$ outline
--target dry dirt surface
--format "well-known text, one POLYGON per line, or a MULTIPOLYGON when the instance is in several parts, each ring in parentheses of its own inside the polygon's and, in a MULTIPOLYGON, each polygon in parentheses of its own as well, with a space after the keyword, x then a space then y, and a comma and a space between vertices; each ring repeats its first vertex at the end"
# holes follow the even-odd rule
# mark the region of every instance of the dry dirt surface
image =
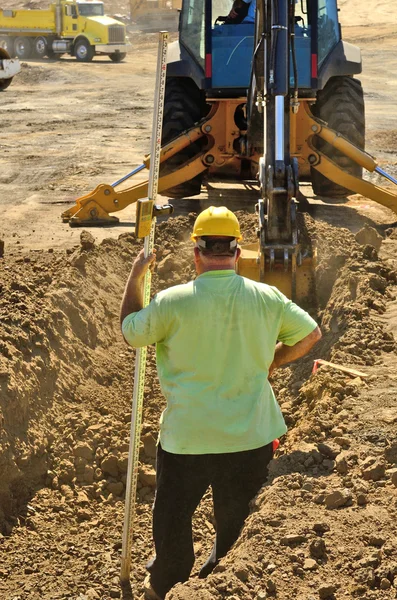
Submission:
MULTIPOLYGON (((153 349, 149 349, 130 590, 119 587, 119 571, 131 406, 134 352, 121 341, 117 311, 128 270, 141 245, 133 236, 134 207, 120 213, 121 226, 80 232, 61 223, 60 214, 76 197, 93 189, 98 183, 115 181, 138 164, 149 147, 156 47, 155 36, 136 35, 133 53, 120 65, 101 58, 88 65, 69 60, 24 63, 22 72, 0 97, 0 201, 3 212, 0 233, 0 305, 0 598, 6 600, 77 600, 140 599, 146 560, 152 555, 151 516, 155 479, 155 447, 159 415, 164 405, 156 375, 153 349)), ((313 206, 300 220, 317 246, 316 293, 307 306, 322 326, 323 340, 307 358, 276 373, 273 383, 289 429, 272 464, 269 479, 253 504, 252 512, 234 548, 205 582, 195 577, 213 542, 214 527, 209 490, 194 517, 194 538, 197 561, 191 580, 172 589, 166 600, 346 600, 351 598, 386 600, 397 599, 397 362, 395 338, 397 331, 397 232, 388 226, 396 216, 366 199, 356 195, 347 203, 323 203, 306 185, 301 188, 313 206), (354 376, 322 366, 313 374, 313 361, 318 357, 362 372, 354 376)), ((397 89, 396 18, 385 2, 340 1, 345 38, 362 46, 367 110, 367 148, 385 168, 397 175, 397 113, 394 100, 397 89)), ((189 235, 195 215, 185 214, 158 225, 156 239, 158 262, 152 292, 193 278, 189 235)), ((215 184, 199 197, 203 205, 233 195, 231 186, 215 184)), ((254 216, 239 212, 246 241, 254 236, 254 216)))

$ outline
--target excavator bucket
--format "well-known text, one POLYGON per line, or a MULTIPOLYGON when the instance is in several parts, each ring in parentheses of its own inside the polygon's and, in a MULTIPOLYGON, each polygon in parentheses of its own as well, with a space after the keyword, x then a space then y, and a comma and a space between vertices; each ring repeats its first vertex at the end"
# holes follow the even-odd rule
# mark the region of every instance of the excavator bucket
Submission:
POLYGON ((259 242, 241 246, 242 252, 237 267, 237 271, 240 275, 259 282, 261 281, 277 288, 285 295, 301 305, 307 304, 309 300, 312 305, 315 292, 315 278, 316 256, 315 248, 312 248, 311 255, 307 257, 296 260, 290 260, 288 265, 270 265, 266 259, 264 254, 260 252, 259 242))

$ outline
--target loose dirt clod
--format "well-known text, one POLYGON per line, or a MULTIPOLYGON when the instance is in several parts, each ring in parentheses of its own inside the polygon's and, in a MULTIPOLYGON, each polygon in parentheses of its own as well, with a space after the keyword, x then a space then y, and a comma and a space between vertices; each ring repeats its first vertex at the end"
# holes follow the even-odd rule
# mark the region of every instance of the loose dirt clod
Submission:
POLYGON ((355 236, 356 241, 361 245, 365 246, 369 245, 375 248, 376 251, 379 252, 383 239, 381 235, 372 227, 366 224, 355 236))

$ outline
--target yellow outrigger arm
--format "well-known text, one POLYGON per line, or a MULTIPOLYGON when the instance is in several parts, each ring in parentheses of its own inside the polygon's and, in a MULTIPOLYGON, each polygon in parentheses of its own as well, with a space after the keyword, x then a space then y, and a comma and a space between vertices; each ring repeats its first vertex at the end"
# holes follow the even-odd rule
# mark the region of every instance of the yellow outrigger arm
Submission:
MULTIPOLYGON (((352 191, 370 199, 388 208, 397 213, 397 194, 356 176, 351 175, 320 151, 314 147, 310 136, 308 144, 312 152, 308 158, 310 165, 333 182, 352 191)), ((397 180, 380 168, 374 158, 364 151, 358 148, 341 135, 328 127, 326 123, 313 116, 307 104, 303 102, 305 110, 304 118, 307 122, 305 127, 317 135, 358 164, 370 172, 376 172, 397 185, 397 180)))
MULTIPOLYGON (((162 148, 160 158, 162 169, 157 190, 161 192, 190 180, 211 167, 220 167, 237 158, 250 158, 237 152, 235 142, 241 134, 237 127, 229 127, 234 121, 234 114, 237 107, 245 102, 244 97, 231 100, 215 99, 207 100, 211 107, 209 114, 199 124, 184 132, 162 148), (206 138, 206 143, 201 152, 179 166, 173 165, 167 170, 167 161, 179 152, 202 138, 206 138)), ((397 185, 397 180, 381 169, 373 157, 355 146, 340 134, 328 127, 326 123, 312 115, 308 102, 302 101, 300 111, 301 127, 310 132, 307 142, 310 149, 309 162, 316 170, 335 183, 375 201, 397 213, 397 194, 363 179, 350 174, 313 146, 312 139, 315 134, 370 172, 376 172, 397 185)), ((142 165, 112 185, 100 184, 90 193, 77 199, 76 204, 62 214, 62 220, 73 226, 92 225, 104 225, 118 222, 118 218, 110 214, 120 211, 148 195, 148 180, 121 191, 114 190, 118 185, 138 172, 150 166, 150 157, 146 157, 142 165)), ((291 120, 296 116, 292 113, 291 120)))
MULTIPOLYGON (((241 135, 237 127, 231 131, 226 125, 232 121, 237 106, 245 102, 245 98, 237 98, 227 102, 221 99, 209 101, 212 106, 208 115, 197 125, 186 131, 163 147, 160 156, 161 170, 158 185, 158 193, 190 180, 207 169, 211 166, 221 166, 237 156, 233 146, 234 140, 241 135), (206 143, 201 152, 189 160, 176 167, 167 169, 167 161, 179 152, 205 136, 206 143)), ((145 163, 112 185, 100 184, 90 193, 77 199, 74 206, 62 213, 62 220, 72 226, 93 225, 106 225, 118 222, 118 218, 110 214, 121 210, 143 198, 148 196, 148 180, 121 191, 116 191, 115 187, 145 168, 150 169, 150 156, 146 156, 145 163)))

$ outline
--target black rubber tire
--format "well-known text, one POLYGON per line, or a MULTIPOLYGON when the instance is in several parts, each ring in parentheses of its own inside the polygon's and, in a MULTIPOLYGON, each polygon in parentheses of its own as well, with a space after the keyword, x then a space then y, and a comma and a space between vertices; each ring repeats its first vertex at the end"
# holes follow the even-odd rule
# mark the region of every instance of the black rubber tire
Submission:
POLYGON ((113 62, 118 63, 122 62, 125 58, 126 57, 126 53, 122 53, 118 52, 119 53, 114 53, 109 55, 110 60, 113 62))
POLYGON ((44 37, 40 36, 36 38, 35 38, 33 42, 33 54, 35 58, 44 59, 47 55, 48 49, 48 45, 47 41, 44 37))
POLYGON ((95 52, 94 47, 89 44, 88 40, 81 39, 77 41, 74 47, 74 53, 73 51, 75 57, 78 62, 91 62, 94 56, 95 52))
MULTIPOLYGON (((12 81, 13 77, 5 79, 0 79, 0 92, 3 91, 8 88, 12 81)), ((4 47, 0 46, 0 60, 1 60, 5 59, 6 60, 11 58, 9 53, 8 52, 4 47)))
MULTIPOLYGON (((162 137, 162 146, 180 135, 180 133, 190 128, 205 115, 205 103, 199 90, 192 80, 185 78, 167 78, 166 83, 164 106, 162 137)), ((161 192, 162 195, 178 199, 193 196, 200 193, 203 176, 202 173, 188 181, 161 192)), ((174 171, 182 164, 199 152, 203 145, 200 141, 186 148, 167 161, 166 165, 161 170, 161 175, 174 171)))
POLYGON ((13 78, 11 76, 11 78, 0 80, 0 92, 1 92, 8 88, 11 83, 13 78))
POLYGON ((14 52, 16 57, 21 60, 25 60, 31 57, 32 51, 32 43, 30 38, 21 36, 15 39, 14 48, 14 52))
POLYGON ((15 53, 14 46, 14 38, 13 38, 6 36, 0 36, 0 48, 4 49, 12 59, 15 56, 14 51, 15 53))
MULTIPOLYGON (((327 83, 323 90, 318 92, 317 100, 313 108, 313 114, 327 123, 331 128, 340 133, 359 148, 364 150, 365 144, 365 113, 363 91, 360 81, 347 76, 332 77, 327 83)), ((344 198, 355 193, 334 183, 313 168, 311 168, 311 174, 313 190, 316 195, 335 198, 344 198)), ((362 177, 362 168, 353 161, 336 150, 326 142, 315 136, 314 145, 350 174, 358 177, 362 177)))

